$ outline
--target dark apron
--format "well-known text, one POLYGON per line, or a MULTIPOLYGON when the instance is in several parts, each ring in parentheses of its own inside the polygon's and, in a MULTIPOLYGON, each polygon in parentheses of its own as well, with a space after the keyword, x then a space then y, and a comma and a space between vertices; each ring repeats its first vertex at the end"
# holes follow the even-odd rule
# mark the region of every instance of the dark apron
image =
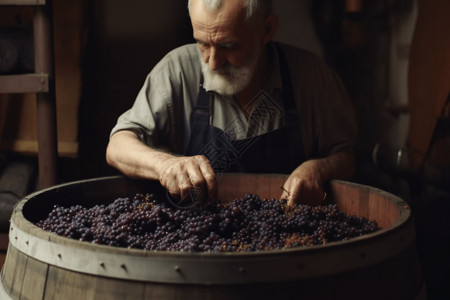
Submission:
POLYGON ((259 136, 238 140, 228 136, 223 130, 210 125, 210 96, 201 85, 195 106, 191 116, 191 136, 185 154, 189 156, 202 154, 207 157, 216 172, 276 173, 289 174, 305 160, 297 112, 288 70, 283 53, 278 49, 282 78, 284 107, 280 108, 268 99, 264 103, 262 110, 252 112, 255 116, 270 117, 270 113, 284 113, 284 126, 278 129, 259 136))

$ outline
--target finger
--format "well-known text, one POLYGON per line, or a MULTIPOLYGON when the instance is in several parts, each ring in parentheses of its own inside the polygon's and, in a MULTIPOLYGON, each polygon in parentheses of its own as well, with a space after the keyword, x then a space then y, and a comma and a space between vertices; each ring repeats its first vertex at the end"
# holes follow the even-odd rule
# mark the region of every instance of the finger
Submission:
POLYGON ((173 171, 175 167, 173 164, 171 167, 164 169, 161 175, 160 176, 160 182, 163 187, 166 188, 171 198, 179 198, 180 196, 179 184, 177 176, 179 175, 179 172, 175 172, 173 171))
POLYGON ((206 185, 208 192, 208 199, 211 201, 216 201, 218 197, 218 187, 216 175, 213 168, 212 167, 206 157, 201 157, 199 158, 200 162, 200 169, 203 177, 206 183, 206 185))
POLYGON ((178 187, 180 199, 183 201, 186 201, 190 199, 190 197, 191 183, 188 174, 185 172, 183 172, 177 175, 177 177, 178 187))
POLYGON ((288 202, 287 205, 290 206, 298 205, 300 202, 300 191, 296 189, 295 189, 289 194, 288 198, 288 202))
MULTIPOLYGON (((281 192, 280 200, 286 200, 288 205, 293 205, 289 203, 290 200, 291 199, 289 190, 287 189, 283 186, 279 187, 282 189, 282 194, 281 192)), ((286 183, 285 184, 286 186, 286 183)))
POLYGON ((288 192, 283 190, 280 197, 280 200, 289 200, 289 194, 288 192))
POLYGON ((206 198, 207 194, 207 188, 206 184, 205 179, 203 175, 198 167, 194 167, 196 168, 190 168, 188 169, 188 173, 189 179, 191 183, 191 187, 190 192, 192 200, 196 202, 200 201, 200 202, 204 200, 206 198))
POLYGON ((218 197, 218 185, 215 174, 213 174, 212 177, 207 180, 208 192, 208 197, 209 201, 217 201, 218 197))
POLYGON ((161 182, 162 184, 167 190, 171 198, 175 200, 180 198, 180 191, 178 183, 178 180, 174 177, 170 177, 170 179, 169 179, 166 177, 165 177, 163 182, 161 182))
POLYGON ((288 179, 284 184, 282 187, 283 193, 282 191, 281 199, 286 199, 287 201, 287 205, 290 206, 297 204, 298 193, 298 189, 297 185, 296 185, 291 182, 293 181, 288 178, 288 179))

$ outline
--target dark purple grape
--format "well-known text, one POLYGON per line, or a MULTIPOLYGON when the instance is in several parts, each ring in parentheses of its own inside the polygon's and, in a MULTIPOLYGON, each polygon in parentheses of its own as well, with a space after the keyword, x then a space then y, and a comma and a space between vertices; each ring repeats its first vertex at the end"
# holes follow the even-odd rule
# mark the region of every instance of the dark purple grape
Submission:
POLYGON ((232 252, 259 251, 320 245, 330 242, 348 239, 378 230, 377 224, 361 217, 345 215, 336 205, 309 206, 304 204, 288 208, 286 200, 267 199, 261 200, 258 195, 249 193, 228 203, 219 202, 209 203, 203 206, 181 209, 173 208, 155 194, 138 194, 133 197, 118 198, 108 205, 98 205, 88 208, 77 205, 66 207, 55 205, 47 218, 39 221, 37 225, 46 230, 66 237, 94 243, 120 247, 162 251, 213 252, 232 252))

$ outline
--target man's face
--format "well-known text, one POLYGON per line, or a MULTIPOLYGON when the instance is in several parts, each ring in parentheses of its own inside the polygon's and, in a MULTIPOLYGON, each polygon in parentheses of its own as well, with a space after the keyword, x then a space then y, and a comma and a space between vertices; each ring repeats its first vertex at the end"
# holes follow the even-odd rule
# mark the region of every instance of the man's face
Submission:
POLYGON ((216 11, 212 11, 204 7, 202 0, 193 0, 190 12, 193 29, 194 37, 198 44, 202 55, 202 68, 204 75, 204 88, 213 90, 220 94, 229 96, 234 95, 244 89, 252 78, 258 65, 260 55, 263 47, 260 36, 260 30, 255 22, 249 22, 245 20, 245 10, 242 5, 242 0, 232 0, 224 1, 222 6, 216 11))

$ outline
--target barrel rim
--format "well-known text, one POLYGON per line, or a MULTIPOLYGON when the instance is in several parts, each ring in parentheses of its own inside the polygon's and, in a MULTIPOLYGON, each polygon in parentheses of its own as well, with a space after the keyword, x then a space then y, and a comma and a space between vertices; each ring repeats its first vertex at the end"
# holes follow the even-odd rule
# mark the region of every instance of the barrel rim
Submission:
MULTIPOLYGON (((389 233, 391 229, 400 227, 408 222, 411 216, 410 206, 402 199, 392 194, 381 189, 353 182, 341 180, 332 180, 329 182, 349 185, 355 187, 369 188, 379 194, 388 197, 399 209, 400 214, 397 220, 391 225, 385 228, 380 229, 375 232, 352 238, 348 240, 330 242, 323 245, 318 245, 279 250, 269 250, 249 252, 195 252, 173 251, 156 251, 140 249, 134 249, 122 247, 113 247, 106 245, 78 241, 91 246, 105 248, 105 250, 115 249, 123 249, 127 251, 135 251, 138 253, 145 252, 171 255, 173 254, 191 256, 189 255, 200 256, 238 256, 247 255, 249 256, 273 253, 277 254, 301 251, 313 251, 325 249, 339 245, 354 244, 355 242, 364 241, 370 238, 375 237, 389 233)), ((128 178, 122 175, 117 175, 73 181, 57 185, 34 192, 26 196, 19 200, 14 209, 14 213, 20 215, 26 222, 30 226, 35 226, 38 230, 49 234, 52 238, 64 240, 77 241, 77 240, 58 235, 54 233, 44 230, 24 217, 23 213, 23 209, 27 202, 36 196, 52 190, 57 190, 69 186, 73 186, 79 184, 85 184, 94 181, 106 181, 119 179, 123 179, 127 180, 128 178)), ((285 174, 265 174, 268 175, 278 175, 285 176, 285 174)))
MULTIPOLYGON (((66 183, 35 192, 25 197, 19 201, 14 210, 14 214, 11 219, 10 236, 10 243, 23 253, 32 255, 36 259, 66 269, 109 277, 123 278, 133 280, 149 280, 162 282, 226 284, 241 284, 250 281, 265 281, 269 280, 262 274, 257 274, 256 270, 264 263, 273 272, 283 273, 279 281, 292 280, 301 276, 299 269, 308 268, 308 259, 320 253, 334 253, 335 256, 327 258, 339 261, 340 266, 329 272, 339 272, 365 266, 392 256, 398 253, 408 245, 413 243, 414 235, 409 206, 401 199, 382 190, 354 183, 338 180, 333 182, 374 189, 378 193, 389 196, 399 208, 400 214, 398 220, 391 225, 376 232, 344 241, 332 242, 322 245, 279 250, 270 250, 251 252, 194 252, 172 251, 153 251, 120 247, 115 247, 79 241, 61 236, 44 230, 25 218, 23 214, 23 209, 27 201, 50 190, 57 190, 71 185, 82 184, 100 180, 120 180, 121 176, 110 176, 66 183), (99 258, 98 265, 79 268, 74 261, 62 261, 60 252, 71 252, 75 246, 78 255, 73 257, 90 257, 92 251, 99 258), (219 268, 229 264, 230 270, 224 270, 225 275, 220 273, 215 277, 208 271, 214 265, 219 268), (168 273, 163 276, 160 271, 150 270, 142 272, 133 270, 145 266, 158 266, 168 273), (361 249, 356 257, 348 258, 344 255, 345 251, 357 246, 361 249), (131 255, 133 262, 126 262, 134 266, 125 270, 118 257, 128 260, 131 255), (381 244, 383 250, 373 254, 373 243, 381 244), (207 275, 196 274, 192 276, 193 268, 204 270, 207 275), (49 251, 36 251, 36 244, 47 247, 49 251), (404 239, 402 243, 386 242, 392 240, 398 240, 399 235, 404 239), (39 237, 29 234, 27 230, 39 233, 39 237), (244 273, 256 273, 252 278, 246 277, 244 273), (296 265, 291 271, 284 272, 292 264, 296 265), (189 274, 188 278, 180 273, 180 269, 189 274), (21 218, 21 224, 16 224, 16 218, 21 218), (231 278, 228 273, 235 273, 231 278), (395 233, 390 229, 397 228, 395 233), (350 258, 351 264, 346 266, 350 258)), ((316 276, 323 276, 320 272, 316 276)))

